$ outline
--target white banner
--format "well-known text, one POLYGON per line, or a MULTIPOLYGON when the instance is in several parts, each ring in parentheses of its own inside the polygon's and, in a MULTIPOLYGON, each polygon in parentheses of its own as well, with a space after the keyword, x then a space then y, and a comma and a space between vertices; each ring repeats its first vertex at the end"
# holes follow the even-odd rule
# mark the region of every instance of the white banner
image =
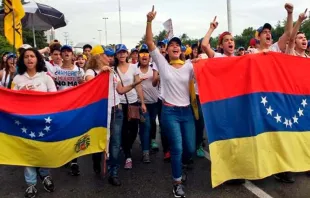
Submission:
POLYGON ((168 33, 168 37, 169 41, 174 35, 173 32, 173 28, 172 21, 173 20, 169 19, 167 21, 163 23, 163 25, 165 29, 168 33))

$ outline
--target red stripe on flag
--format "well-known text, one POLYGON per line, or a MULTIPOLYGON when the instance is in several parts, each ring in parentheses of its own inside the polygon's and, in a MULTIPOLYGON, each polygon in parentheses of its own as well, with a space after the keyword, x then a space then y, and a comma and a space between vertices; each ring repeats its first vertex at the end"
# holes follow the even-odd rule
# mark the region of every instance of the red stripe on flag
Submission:
POLYGON ((66 90, 57 92, 46 92, 14 91, 6 89, 0 88, 0 111, 10 113, 12 114, 29 115, 48 114, 72 110, 83 107, 103 99, 108 99, 109 83, 109 73, 104 73, 99 75, 92 80, 86 83, 80 85, 76 87, 70 88, 66 90))
POLYGON ((202 103, 214 101, 257 92, 276 92, 288 94, 303 95, 310 95, 310 59, 282 54, 280 53, 269 52, 266 54, 260 54, 246 55, 241 57, 223 58, 215 58, 203 60, 200 61, 194 65, 196 78, 198 83, 200 99, 202 103))

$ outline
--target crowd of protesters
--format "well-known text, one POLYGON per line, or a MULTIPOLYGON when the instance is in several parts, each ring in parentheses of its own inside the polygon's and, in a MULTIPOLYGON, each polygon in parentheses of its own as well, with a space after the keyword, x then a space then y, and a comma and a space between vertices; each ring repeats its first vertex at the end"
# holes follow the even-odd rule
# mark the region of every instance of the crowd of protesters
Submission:
MULTIPOLYGON (((287 19, 285 30, 277 42, 272 39, 272 27, 268 22, 257 29, 257 33, 249 42, 249 46, 244 46, 236 49, 234 38, 230 32, 223 32, 219 37, 217 48, 212 48, 209 43, 212 33, 219 25, 215 18, 210 24, 209 29, 204 37, 196 44, 183 44, 178 37, 153 42, 152 23, 156 15, 154 8, 147 15, 145 44, 129 50, 124 44, 118 44, 114 48, 110 47, 85 45, 81 54, 75 54, 71 46, 63 45, 55 39, 45 49, 37 50, 26 43, 18 49, 18 55, 11 52, 4 53, 1 58, 0 73, 0 87, 17 90, 29 90, 47 92, 53 92, 60 91, 74 87, 91 80, 102 72, 110 72, 109 111, 111 115, 108 123, 111 133, 109 148, 109 157, 107 161, 109 177, 109 183, 115 186, 120 186, 121 182, 118 175, 119 169, 123 163, 123 168, 129 170, 134 169, 135 163, 132 159, 132 147, 138 135, 141 143, 141 158, 144 163, 151 163, 151 154, 160 151, 156 136, 160 134, 163 153, 163 160, 171 163, 173 183, 173 192, 175 197, 185 197, 185 192, 183 184, 187 179, 187 173, 194 161, 194 156, 205 158, 204 121, 200 104, 198 87, 195 81, 193 69, 193 64, 200 59, 250 55, 256 53, 271 51, 309 58, 307 51, 310 47, 310 43, 303 32, 299 32, 299 28, 306 17, 306 12, 300 14, 297 21, 293 26, 293 5, 285 4, 287 19), (120 158, 121 151, 126 159, 121 163, 120 158), (159 130, 157 130, 157 118, 159 122, 159 130)), ((28 185, 25 194, 26 198, 35 197, 37 193, 37 177, 42 179, 45 190, 49 192, 54 191, 54 184, 49 169, 26 167, 24 174, 25 180, 28 185)), ((94 172, 100 175, 103 161, 102 153, 92 154, 94 172)), ((274 175, 276 179, 282 182, 293 183, 294 179, 291 173, 286 172, 274 175)), ((74 159, 68 165, 71 176, 76 176, 80 174, 78 159, 74 159)), ((242 184, 246 180, 240 179, 227 182, 242 184)))

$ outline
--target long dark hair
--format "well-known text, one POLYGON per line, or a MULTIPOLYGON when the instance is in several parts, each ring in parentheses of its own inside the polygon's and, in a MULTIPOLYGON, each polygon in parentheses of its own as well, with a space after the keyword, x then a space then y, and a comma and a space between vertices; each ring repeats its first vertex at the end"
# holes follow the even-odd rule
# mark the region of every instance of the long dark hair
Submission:
MULTIPOLYGON (((119 60, 117 58, 117 54, 115 54, 114 59, 114 66, 116 70, 119 64, 119 60)), ((128 63, 129 62, 128 57, 127 55, 126 62, 128 63)), ((128 52, 127 51, 127 53, 128 53, 128 52)))
POLYGON ((6 53, 3 53, 2 57, 1 55, 0 69, 1 70, 5 68, 6 66, 6 61, 3 61, 4 55, 5 57, 8 53, 9 52, 4 52, 6 53))
POLYGON ((15 64, 14 61, 15 57, 9 57, 11 58, 7 58, 7 60, 5 62, 5 67, 3 68, 5 72, 4 81, 4 87, 10 88, 11 86, 11 85, 14 75, 15 74, 10 72, 10 67, 8 63, 9 60, 12 59, 13 59, 13 62, 16 66, 16 62, 15 64), (10 76, 10 79, 8 83, 7 81, 7 77, 10 76))
POLYGON ((47 68, 46 67, 45 62, 42 56, 39 52, 39 51, 33 48, 29 48, 24 51, 23 52, 19 58, 17 62, 18 68, 18 73, 19 75, 23 75, 27 70, 27 68, 24 62, 24 57, 26 52, 28 51, 32 51, 35 55, 37 59, 36 70, 36 72, 47 72, 47 68))

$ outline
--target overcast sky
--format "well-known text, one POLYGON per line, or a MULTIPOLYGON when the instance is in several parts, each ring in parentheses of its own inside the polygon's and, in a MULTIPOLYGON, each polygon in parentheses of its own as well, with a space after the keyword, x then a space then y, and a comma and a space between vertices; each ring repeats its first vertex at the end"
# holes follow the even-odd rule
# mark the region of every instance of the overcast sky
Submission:
MULTIPOLYGON (((217 15, 219 26, 215 33, 215 36, 228 29, 226 0, 189 0, 185 1, 177 0, 120 0, 121 4, 122 33, 123 43, 129 48, 133 48, 145 33, 146 20, 146 16, 154 3, 157 15, 153 23, 153 30, 156 35, 163 27, 162 23, 171 18, 173 22, 174 32, 176 36, 186 33, 192 38, 202 38, 208 29, 210 21, 217 15)), ((36 0, 36 2, 47 4, 54 7, 65 14, 66 18, 69 22, 67 26, 56 30, 56 38, 64 42, 63 32, 69 32, 69 38, 75 45, 79 42, 99 42, 99 29, 103 30, 101 36, 102 40, 102 44, 105 44, 105 30, 103 17, 108 17, 107 24, 108 43, 120 43, 118 0, 36 0)), ((231 0, 232 4, 232 24, 233 34, 240 34, 244 28, 251 27, 257 28, 267 21, 273 25, 286 17, 286 11, 284 8, 284 3, 289 2, 294 4, 294 20, 296 20, 299 14, 304 11, 307 6, 310 8, 310 0, 293 0, 289 1, 281 0, 231 0)))

